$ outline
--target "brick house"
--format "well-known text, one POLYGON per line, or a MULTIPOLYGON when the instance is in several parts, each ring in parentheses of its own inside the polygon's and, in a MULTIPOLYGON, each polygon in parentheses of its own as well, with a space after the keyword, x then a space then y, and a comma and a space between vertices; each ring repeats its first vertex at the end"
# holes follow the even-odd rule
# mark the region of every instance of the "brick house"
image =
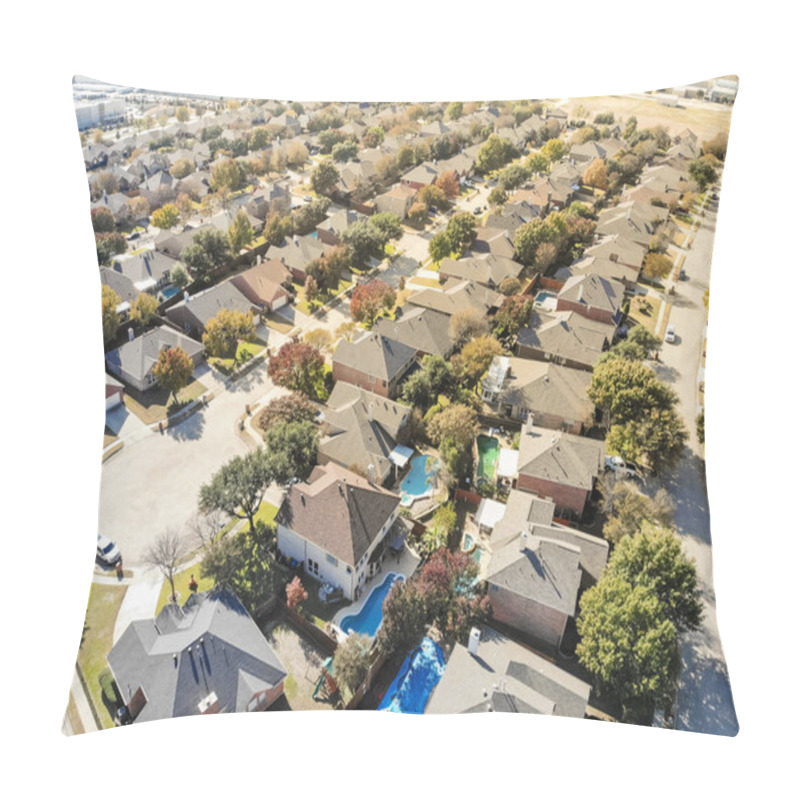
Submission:
POLYGON ((557 295, 556 311, 573 311, 586 318, 617 326, 621 319, 625 287, 621 282, 594 274, 571 276, 557 295))
POLYGON ((417 351, 413 348, 378 333, 368 333, 354 342, 341 341, 332 358, 334 380, 347 382, 383 397, 393 398, 397 396, 399 385, 408 372, 416 362, 417 351))

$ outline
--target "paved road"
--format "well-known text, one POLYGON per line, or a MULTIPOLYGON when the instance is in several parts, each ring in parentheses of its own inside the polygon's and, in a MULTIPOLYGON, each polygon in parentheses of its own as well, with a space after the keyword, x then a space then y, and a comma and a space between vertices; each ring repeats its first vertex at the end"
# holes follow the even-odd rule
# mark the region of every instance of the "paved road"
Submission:
POLYGON ((126 563, 139 564, 144 552, 155 536, 169 527, 181 527, 195 514, 199 488, 220 467, 232 457, 247 452, 247 444, 236 433, 237 420, 244 412, 246 403, 253 404, 269 393, 277 391, 266 375, 266 365, 258 367, 209 404, 163 434, 153 434, 129 444, 105 463, 102 472, 98 528, 120 544, 126 563))
POLYGON ((708 287, 716 214, 716 204, 707 210, 684 265, 688 280, 677 282, 669 321, 676 326, 677 338, 674 344, 664 344, 657 370, 662 378, 672 385, 678 396, 679 408, 690 434, 686 455, 673 471, 650 483, 652 491, 662 484, 676 501, 675 525, 688 553, 696 561, 705 612, 701 630, 683 637, 681 651, 683 667, 675 711, 675 728, 734 736, 738 729, 726 667, 717 626, 713 582, 709 514, 705 478, 705 464, 696 434, 695 420, 698 409, 698 391, 697 376, 701 361, 702 344, 706 318, 703 295, 708 287))

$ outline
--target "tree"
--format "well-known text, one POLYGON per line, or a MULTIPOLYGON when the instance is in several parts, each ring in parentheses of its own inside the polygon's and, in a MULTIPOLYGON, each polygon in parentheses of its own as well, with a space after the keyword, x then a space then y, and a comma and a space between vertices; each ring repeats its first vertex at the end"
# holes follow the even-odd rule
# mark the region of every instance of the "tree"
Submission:
POLYGON ((112 259, 114 255, 123 254, 127 249, 127 243, 125 238, 120 232, 112 232, 110 233, 95 233, 95 240, 96 248, 98 259, 98 263, 102 265, 108 265, 112 259))
POLYGON ((657 278, 664 278, 671 274, 673 266, 672 260, 667 255, 656 252, 651 252, 646 255, 644 260, 643 271, 646 276, 652 279, 657 278))
POLYGON ((522 288, 522 285, 517 277, 507 277, 501 282, 498 288, 499 292, 505 296, 518 295, 522 288))
POLYGON ((693 160, 689 163, 688 168, 689 174, 697 184, 701 192, 705 190, 709 185, 715 183, 718 178, 718 173, 712 164, 703 158, 693 160))
POLYGON ((562 158, 565 153, 566 148, 564 143, 561 139, 555 138, 551 138, 541 147, 541 153, 547 157, 551 163, 558 161, 562 158))
POLYGON ((421 368, 408 377, 403 385, 403 399, 413 406, 426 410, 435 403, 439 395, 452 396, 457 388, 456 381, 451 364, 439 355, 426 355, 422 361, 421 368))
POLYGON ((441 232, 434 235, 429 241, 428 251, 433 261, 437 263, 450 256, 452 252, 451 243, 449 238, 445 232, 441 232))
POLYGON ((277 421, 264 434, 264 440, 267 453, 267 460, 273 480, 279 484, 284 484, 294 478, 306 480, 316 464, 319 436, 316 425, 310 421, 277 421))
POLYGON ((240 209, 235 216, 233 222, 228 230, 228 235, 233 255, 238 254, 245 246, 250 244, 254 238, 254 232, 251 224, 244 209, 240 209))
POLYGON ((293 580, 287 584, 286 589, 287 607, 295 612, 302 602, 308 599, 308 593, 304 588, 300 580, 299 576, 295 576, 293 580))
POLYGON ((711 154, 720 161, 724 161, 726 154, 728 142, 728 135, 724 132, 719 132, 710 140, 702 141, 702 149, 704 154, 711 154))
POLYGON ((402 224, 400 218, 395 214, 391 212, 382 212, 374 214, 368 219, 368 223, 379 232, 383 240, 384 245, 393 240, 399 239, 403 234, 402 224))
POLYGON ((451 199, 460 195, 460 183, 456 171, 448 171, 441 174, 436 180, 435 185, 442 190, 447 199, 451 199))
POLYGON ((434 513, 431 526, 426 530, 432 535, 425 541, 427 553, 431 553, 443 547, 447 547, 450 537, 455 534, 458 528, 458 519, 456 511, 452 503, 447 503, 439 506, 434 513), (433 546, 435 542, 439 542, 437 546, 433 546))
POLYGON ((180 220, 180 214, 176 206, 172 203, 168 203, 153 212, 151 219, 153 225, 163 230, 169 229, 175 226, 180 220))
POLYGON ((149 324, 152 319, 156 316, 159 304, 157 299, 152 295, 143 292, 138 294, 131 307, 130 314, 131 319, 144 325, 149 324))
POLYGON ((546 154, 540 152, 533 152, 527 157, 526 162, 528 168, 532 174, 539 173, 545 173, 549 171, 550 161, 546 154))
MULTIPOLYGON (((321 296, 321 291, 318 280, 311 274, 308 274, 304 283, 304 289, 308 303, 312 304, 317 302, 321 296)), ((311 267, 314 262, 308 266, 311 267)))
POLYGON ((658 598, 663 616, 675 625, 678 632, 696 630, 702 621, 703 609, 695 562, 684 553, 681 541, 673 531, 643 521, 640 532, 622 539, 614 550, 607 568, 609 574, 617 576, 632 586, 641 586, 649 590, 658 598))
POLYGON ((175 117, 177 121, 183 123, 189 121, 189 109, 185 106, 181 106, 176 109, 175 117))
POLYGON ((382 143, 385 137, 385 132, 383 127, 379 126, 371 126, 362 139, 362 143, 365 148, 376 148, 382 143))
POLYGON ((353 292, 350 301, 350 313, 356 321, 364 323, 370 329, 381 311, 391 309, 396 301, 396 291, 382 280, 376 279, 364 284, 359 284, 353 292))
POLYGON ((702 446, 705 441, 704 420, 704 409, 698 415, 696 419, 696 432, 698 440, 702 446))
POLYGON ((583 173, 583 184, 604 190, 608 189, 609 184, 607 172, 605 163, 603 159, 595 158, 583 173))
POLYGON ((170 271, 170 282, 179 289, 185 288, 190 282, 190 278, 184 266, 179 263, 170 271))
POLYGON ((452 315, 450 319, 449 328, 449 335, 458 347, 472 339, 481 336, 486 336, 489 332, 489 326, 485 317, 476 308, 467 308, 452 315))
POLYGON ((372 644, 371 638, 364 634, 358 634, 353 632, 336 649, 333 659, 333 671, 339 684, 346 687, 352 694, 361 686, 368 673, 371 661, 370 653, 372 644))
POLYGON ((580 128, 571 136, 570 145, 580 145, 589 141, 593 141, 600 138, 598 129, 591 125, 587 125, 580 128))
POLYGON ((322 222, 326 217, 330 202, 327 198, 318 198, 294 211, 291 218, 293 223, 295 233, 299 235, 304 235, 312 232, 320 222, 322 222))
POLYGON ((476 231, 476 224, 474 215, 464 212, 453 215, 449 221, 445 233, 449 242, 451 251, 461 255, 465 249, 467 249, 475 237, 476 231))
POLYGON ((487 198, 488 203, 493 206, 499 206, 505 204, 508 199, 508 193, 502 186, 498 185, 491 190, 487 198))
POLYGON ((199 509, 205 513, 217 509, 240 519, 247 519, 251 530, 255 530, 254 517, 260 506, 266 489, 273 480, 267 453, 262 446, 242 456, 236 456, 221 467, 212 477, 209 483, 202 485, 199 494, 199 509))
POLYGON ((150 213, 150 205, 146 198, 140 196, 131 198, 127 202, 127 216, 129 220, 135 223, 148 217, 150 213))
POLYGON ((306 396, 298 392, 291 393, 274 399, 259 413, 255 421, 260 429, 266 431, 279 422, 311 422, 315 420, 316 410, 306 396))
POLYGON ((325 360, 319 350, 307 344, 298 342, 286 342, 276 354, 270 357, 268 365, 268 375, 275 384, 293 391, 298 391, 311 398, 316 399, 324 383, 325 360))
POLYGON ((311 178, 311 184, 313 189, 317 194, 327 196, 331 195, 340 178, 339 172, 332 163, 326 161, 321 163, 312 171, 311 178))
POLYGON ((664 489, 660 489, 653 499, 644 494, 629 480, 621 480, 615 482, 604 498, 604 508, 608 515, 603 531, 604 537, 616 545, 624 538, 638 533, 644 523, 661 526, 667 528, 672 525, 674 514, 674 506, 668 494, 664 489))
POLYGON ((512 143, 496 134, 492 134, 480 148, 476 157, 475 168, 478 172, 484 175, 500 168, 517 156, 518 152, 512 143))
POLYGON ((352 321, 347 321, 338 326, 335 332, 336 336, 350 342, 355 338, 359 331, 359 329, 356 323, 352 321))
POLYGON ((207 279, 210 273, 215 270, 229 267, 234 262, 229 240, 225 233, 215 230, 200 230, 194 237, 191 244, 184 248, 181 254, 181 259, 195 274, 199 279, 207 279))
POLYGON ((386 243, 385 232, 378 226, 371 224, 370 220, 362 219, 351 224, 343 233, 342 240, 350 249, 352 266, 362 270, 367 267, 371 259, 380 260, 384 254, 384 248, 386 243))
POLYGON ((169 581, 171 590, 169 600, 176 603, 178 599, 175 588, 175 575, 188 549, 184 538, 177 528, 169 528, 161 533, 144 553, 144 560, 146 564, 159 570, 165 579, 169 581))
POLYGON ((234 191, 240 188, 245 183, 246 177, 244 170, 240 163, 234 159, 228 158, 217 161, 212 169, 210 183, 214 190, 226 189, 229 191, 234 191))
POLYGON ((185 350, 178 346, 170 348, 164 348, 159 353, 158 359, 153 368, 153 373, 159 385, 171 394, 175 402, 177 402, 177 393, 192 382, 194 370, 194 362, 185 350))
POLYGON ((255 338, 256 332, 252 312, 245 313, 236 309, 222 308, 214 317, 207 322, 202 340, 208 354, 213 357, 229 357, 235 354, 240 340, 251 341, 255 338))
POLYGON ((445 112, 445 117, 450 120, 457 120, 463 115, 463 103, 459 101, 456 101, 449 104, 445 112))
POLYGON ((498 185, 508 191, 516 189, 523 185, 531 176, 531 172, 526 163, 513 163, 499 171, 497 175, 498 185))
POLYGON ((422 227, 427 222, 428 216, 428 208, 423 202, 415 202, 409 209, 407 216, 409 223, 417 227, 422 227))
POLYGON ((108 208, 102 207, 91 209, 91 218, 93 229, 96 233, 110 233, 116 230, 116 222, 113 214, 108 208))
POLYGON ((195 165, 193 161, 188 158, 179 158, 172 166, 169 171, 170 175, 177 180, 183 179, 195 171, 195 165))
POLYGON ((471 447, 478 430, 478 423, 477 414, 473 408, 460 404, 452 404, 436 415, 429 421, 427 427, 428 435, 435 444, 440 445, 446 441, 453 443, 462 448, 471 447))
POLYGON ((273 213, 266 218, 263 235, 268 244, 275 246, 282 246, 286 237, 292 234, 294 225, 292 217, 278 213, 273 213))
POLYGON ((674 686, 677 657, 677 632, 674 624, 663 616, 661 605, 655 594, 645 586, 633 586, 618 575, 607 573, 596 585, 585 592, 580 600, 580 611, 576 621, 581 640, 575 649, 582 665, 592 673, 601 691, 612 693, 621 699, 628 720, 648 722, 658 704, 668 704, 674 686))
POLYGON ((341 132, 333 129, 330 129, 320 132, 317 139, 321 153, 326 154, 331 153, 333 146, 346 140, 346 136, 341 132))
POLYGON ((291 141, 287 147, 286 157, 288 165, 296 168, 303 167, 308 160, 309 154, 307 147, 301 141, 291 141))
POLYGON ((119 316, 117 312, 117 308, 122 301, 120 296, 110 287, 104 284, 101 289, 103 339, 107 342, 112 341, 116 335, 119 327, 119 316))
POLYGON ((422 187, 417 194, 417 201, 425 204, 428 209, 433 207, 442 208, 447 205, 447 198, 443 190, 438 186, 434 184, 430 184, 422 187))
POLYGON ((226 521, 224 514, 216 508, 207 513, 203 513, 197 512, 190 520, 187 524, 188 529, 204 551, 208 550, 219 536, 221 531, 226 521))
POLYGON ((606 439, 607 449, 611 452, 618 452, 625 458, 639 462, 644 461, 656 473, 675 465, 683 453, 687 438, 687 434, 684 424, 674 408, 654 408, 646 409, 636 420, 612 426, 606 439))
POLYGON ((459 355, 453 359, 456 371, 461 381, 471 388, 475 388, 483 375, 488 369, 494 357, 502 353, 502 346, 497 339, 489 335, 485 335, 474 339, 466 344, 459 355))
POLYGON ((333 340, 333 336, 327 329, 321 328, 317 328, 306 333, 303 338, 303 341, 322 351, 330 348, 333 340))
POLYGON ((502 305, 495 315, 493 322, 493 332, 496 337, 508 342, 514 339, 522 328, 526 327, 530 320, 533 307, 533 299, 526 295, 511 295, 504 300, 502 305))
POLYGON ((396 581, 389 592, 383 605, 383 618, 376 642, 380 651, 386 655, 407 652, 419 643, 426 631, 428 626, 425 602, 413 581, 396 581))
POLYGON ((356 142, 352 141, 344 141, 333 146, 331 155, 334 162, 342 163, 356 159, 358 154, 358 146, 356 142))

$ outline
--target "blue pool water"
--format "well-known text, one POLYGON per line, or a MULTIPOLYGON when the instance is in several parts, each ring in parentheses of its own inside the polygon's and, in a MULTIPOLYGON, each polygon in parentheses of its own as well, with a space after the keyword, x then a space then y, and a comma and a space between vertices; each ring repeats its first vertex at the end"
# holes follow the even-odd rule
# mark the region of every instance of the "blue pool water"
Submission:
POLYGON ((432 639, 425 637, 417 648, 413 650, 405 660, 377 709, 398 713, 422 714, 432 692, 444 673, 445 665, 444 655, 440 647, 432 639))
POLYGON ((165 301, 169 299, 180 292, 179 288, 175 286, 169 285, 160 291, 160 293, 163 297, 165 301))
POLYGON ((403 580, 403 576, 396 573, 389 573, 380 585, 373 588, 363 607, 357 614, 345 616, 338 625, 346 634, 351 631, 373 637, 376 633, 382 621, 383 613, 383 603, 391 588, 396 580, 403 580))
POLYGON ((415 499, 431 493, 433 488, 435 474, 438 470, 438 460, 434 457, 422 455, 416 455, 410 460, 411 468, 401 485, 401 503, 406 506, 415 499))

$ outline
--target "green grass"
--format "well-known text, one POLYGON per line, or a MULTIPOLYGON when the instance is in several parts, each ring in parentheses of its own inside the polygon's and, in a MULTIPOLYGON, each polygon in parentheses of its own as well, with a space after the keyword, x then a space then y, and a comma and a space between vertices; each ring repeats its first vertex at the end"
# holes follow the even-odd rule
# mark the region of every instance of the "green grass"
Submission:
MULTIPOLYGON (((214 587, 214 581, 206 577, 201 577, 201 570, 198 563, 182 571, 175 576, 175 589, 178 594, 178 601, 181 605, 186 601, 191 593, 189 585, 193 573, 198 584, 198 591, 201 592, 209 590, 214 587)), ((163 583, 157 604, 155 617, 169 601, 170 587, 169 581, 165 580, 163 583)))
POLYGON ((100 673, 108 667, 107 656, 113 645, 113 633, 120 606, 127 590, 127 586, 98 584, 93 583, 91 586, 84 627, 77 660, 88 686, 91 701, 97 712, 104 728, 114 727, 114 722, 112 716, 102 699, 102 691, 99 681, 100 673))
POLYGON ((255 515, 254 519, 256 523, 261 522, 268 524, 272 524, 280 508, 266 501, 263 501, 255 515))
POLYGON ((207 388, 199 381, 195 380, 178 393, 178 403, 174 402, 170 393, 160 387, 156 386, 144 393, 126 385, 124 397, 124 402, 129 411, 134 414, 146 424, 152 424, 158 422, 179 411, 189 403, 204 393, 207 388))
POLYGON ((210 364, 226 374, 230 374, 238 366, 244 363, 260 353, 265 349, 266 343, 260 339, 256 339, 252 342, 240 341, 237 346, 235 356, 230 358, 223 358, 215 357, 208 360, 210 364))

